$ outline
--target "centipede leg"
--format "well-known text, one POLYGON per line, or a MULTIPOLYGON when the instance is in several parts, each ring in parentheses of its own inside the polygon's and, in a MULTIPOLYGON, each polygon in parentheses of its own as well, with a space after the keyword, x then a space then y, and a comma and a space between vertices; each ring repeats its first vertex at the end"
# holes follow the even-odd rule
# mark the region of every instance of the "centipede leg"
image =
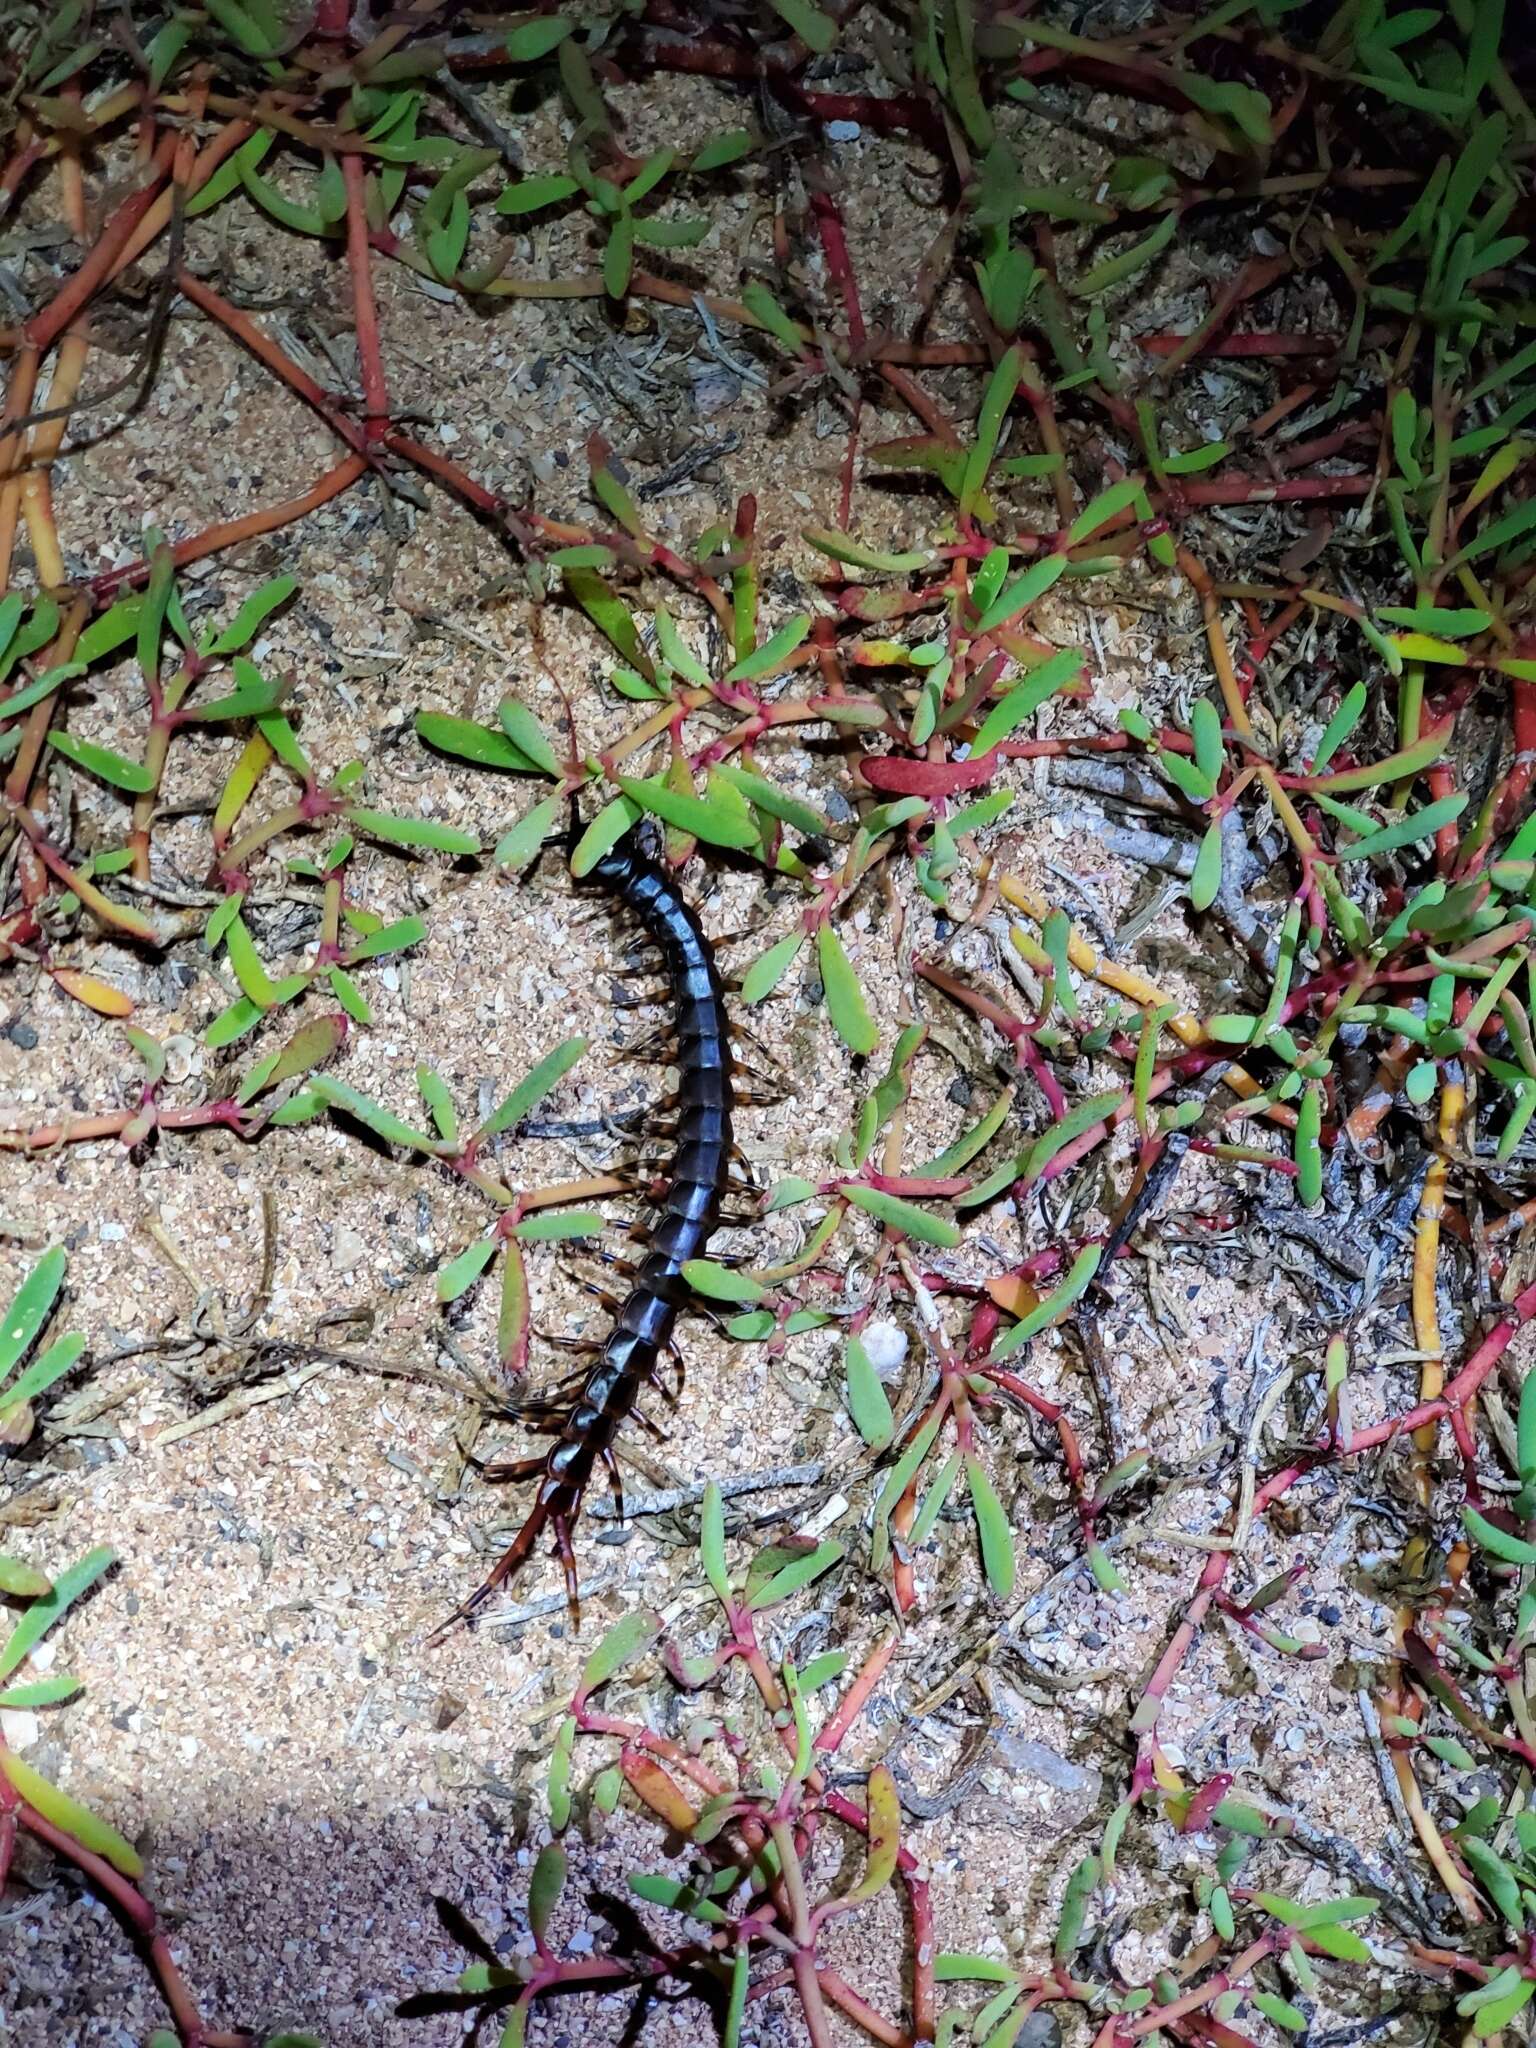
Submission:
POLYGON ((594 1281, 582 1280, 577 1276, 571 1276, 578 1278, 578 1283, 584 1292, 592 1296, 609 1315, 616 1315, 622 1308, 623 1300, 594 1281))
POLYGON ((561 1563, 573 1629, 580 1630, 580 1602, 576 1559, 571 1540, 571 1527, 569 1517, 557 1514, 553 1519, 555 1546, 561 1563))
POLYGON ((614 1064, 621 1060, 663 1066, 673 1064, 677 1056, 677 1049, 669 1030, 665 1028, 644 1038, 620 1047, 614 1055, 614 1064))
POLYGON ((622 1524, 626 1518, 626 1511, 622 1476, 612 1444, 603 1447, 602 1456, 609 1478, 617 1521, 622 1524))
POLYGON ((509 1461, 493 1459, 479 1465, 481 1476, 491 1482, 515 1482, 535 1477, 543 1471, 546 1460, 543 1455, 536 1454, 509 1461))
POLYGON ((548 1332, 540 1328, 535 1328, 532 1333, 541 1342, 552 1347, 592 1356, 603 1349, 603 1339, 580 1337, 548 1332))
POLYGON ((621 1272, 631 1277, 637 1276, 640 1269, 635 1261, 619 1253, 595 1245, 590 1248, 589 1255, 611 1269, 621 1272))

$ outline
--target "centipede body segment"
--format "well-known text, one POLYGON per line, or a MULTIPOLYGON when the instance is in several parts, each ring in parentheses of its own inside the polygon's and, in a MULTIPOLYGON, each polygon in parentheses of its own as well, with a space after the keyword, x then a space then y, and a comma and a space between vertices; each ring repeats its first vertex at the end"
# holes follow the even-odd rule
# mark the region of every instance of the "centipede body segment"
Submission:
POLYGON ((674 1150, 664 1177, 664 1192, 646 1234, 648 1246, 606 1339, 581 1383, 569 1413, 542 1462, 535 1499, 521 1529, 488 1577, 449 1620, 467 1617, 524 1565, 547 1529, 560 1558, 573 1611, 578 1599, 571 1531, 599 1462, 616 1474, 613 1444, 645 1385, 660 1383, 659 1363, 689 1292, 682 1268, 705 1251, 719 1220, 734 1147, 732 1063, 723 985, 710 942, 675 880, 645 852, 633 829, 592 869, 592 878, 623 906, 662 950, 680 1078, 674 1150))

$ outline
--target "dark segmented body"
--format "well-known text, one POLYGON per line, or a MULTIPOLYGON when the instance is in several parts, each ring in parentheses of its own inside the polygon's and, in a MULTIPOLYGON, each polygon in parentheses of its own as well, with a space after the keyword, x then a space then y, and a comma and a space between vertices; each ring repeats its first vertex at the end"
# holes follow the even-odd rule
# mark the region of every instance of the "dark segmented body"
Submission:
POLYGON ((676 1146, 645 1256, 608 1337, 583 1381, 571 1413, 545 1458, 535 1501, 521 1530, 486 1581, 453 1618, 469 1613, 522 1566, 546 1527, 552 1531, 574 1607, 577 1583, 569 1533, 599 1461, 612 1465, 612 1444, 645 1383, 653 1382, 688 1291, 681 1268, 704 1252, 719 1216, 733 1148, 731 1059, 722 980, 697 916, 670 877, 642 849, 632 830, 593 868, 592 877, 619 898, 662 949, 672 1000, 680 1083, 676 1146))

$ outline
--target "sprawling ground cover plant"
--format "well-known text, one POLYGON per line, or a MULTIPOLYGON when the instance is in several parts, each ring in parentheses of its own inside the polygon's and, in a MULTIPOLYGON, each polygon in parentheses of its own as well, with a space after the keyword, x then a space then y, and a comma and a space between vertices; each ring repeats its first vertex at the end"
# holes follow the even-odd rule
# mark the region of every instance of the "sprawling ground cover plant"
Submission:
MULTIPOLYGON (((881 9, 785 1, 701 20, 666 3, 463 21, 451 9, 400 20, 227 1, 130 23, 76 5, 12 15, 3 206, 67 230, 24 270, 0 428, 0 959, 124 1027, 136 1065, 123 1102, 0 1132, 10 1152, 219 1125, 245 1138, 333 1114, 485 1199, 488 1226, 439 1273, 445 1305, 497 1270, 500 1368, 528 1361, 530 1237, 594 1235, 630 1173, 525 1189, 497 1156, 584 1049, 554 1046, 469 1134, 423 1046, 418 1125, 345 1079, 348 1042, 371 1024, 371 966, 421 944, 427 922, 370 908, 359 848, 524 871, 579 804, 578 876, 649 813, 679 870, 717 858, 774 878, 776 928, 741 977, 744 1011, 811 991, 864 1093, 823 1174, 769 1187, 765 1213, 814 1218, 789 1256, 691 1270, 744 1345, 842 1325, 849 1417, 868 1450, 867 1555, 778 1556, 735 1589, 712 1496, 701 1538, 725 1633, 702 1665, 673 1643, 665 1669, 684 1687, 749 1677, 750 1727, 729 1706, 682 1745, 596 1699, 651 1636, 636 1623, 596 1655, 557 1745, 552 1820, 564 1831, 574 1742, 618 1745, 592 1796, 652 1815, 689 1847, 680 1872, 636 1871, 637 1897, 682 1922, 617 1921, 614 1956, 578 1964, 551 1945, 562 1852, 540 1858, 526 1970, 479 1955, 456 1998, 508 2017, 506 2040, 553 1990, 680 1984, 735 2038, 756 2001, 787 1989, 819 2043, 833 2008, 878 2041, 1016 2040, 1039 2006, 1086 2010, 1106 2048, 1153 2036, 1230 2043, 1303 2028, 1348 1985, 1410 1982, 1484 2039, 1518 2026, 1536 1987, 1529 1674, 1536 1403, 1496 1398, 1536 1295, 1531 1283, 1536 707, 1529 223, 1532 118, 1519 33, 1500 6, 1240 5, 1112 23, 956 1, 881 9), (1192 1155, 1268 1180, 1319 1238, 1406 1228, 1412 1357, 1378 1420, 1354 1419, 1355 1310, 1330 1298, 1280 1431, 1260 1433, 1125 1727, 1126 1779, 1097 1847, 1071 1874, 1051 1960, 944 1955, 878 1764, 859 1803, 825 1775, 891 1655, 884 1638, 819 1727, 807 1702, 836 1679, 762 1642, 778 1604, 830 1569, 878 1574, 898 1620, 916 1609, 922 1546, 973 1537, 987 1598, 1012 1601, 1018 1562, 998 1468, 1021 1410, 1054 1448, 1085 1571, 1113 1594, 1154 1465, 1146 1445, 1107 1444, 1030 1381, 1030 1346, 1050 1328, 1089 1325, 1192 1155), (681 547, 659 537, 605 444, 592 442, 588 518, 508 502, 421 433, 382 339, 375 285, 390 264, 485 311, 534 295, 696 306, 789 405, 825 404, 848 424, 839 521, 799 536, 823 566, 815 606, 786 610, 753 497, 681 547), (511 688, 492 726, 421 706, 422 750, 533 791, 497 840, 375 804, 368 759, 315 762, 261 639, 296 587, 287 574, 206 605, 178 573, 303 520, 368 480, 449 493, 501 534, 529 596, 585 616, 628 724, 597 747, 574 714, 550 731, 511 688), (1411 1539, 1391 1673, 1375 1694, 1385 1759, 1455 1934, 1390 1891, 1304 1903, 1244 1880, 1300 1830, 1219 1777, 1192 1784, 1158 1741, 1168 1694, 1202 1629, 1219 1620, 1283 1658, 1316 1651, 1285 1625, 1296 1570, 1249 1583, 1250 1531, 1383 1448, 1441 1548, 1411 1539), (295 496, 174 539, 150 530, 135 562, 70 579, 49 474, 76 422, 150 390, 176 299, 250 351, 333 436, 336 459, 295 496), (1020 762, 1115 804, 1105 842, 1181 884, 1194 928, 1236 945, 1243 978, 1201 1013, 1183 1007, 1015 870, 1020 762), (244 210, 344 260, 358 377, 339 395, 198 263, 199 222, 244 210), (905 334, 867 313, 859 252, 825 156, 830 123, 912 141, 931 156, 935 211, 905 334), (184 1104, 113 963, 192 942, 231 980, 202 1025, 209 1048, 253 1041, 231 1093, 184 1104), (1157 1828, 1210 1845, 1178 1967, 1127 1983, 1092 1936, 1131 1843, 1157 1828), (1107 705, 1094 647, 1061 643, 1069 614, 1149 590, 1199 616, 1204 668, 1168 700, 1107 705), (955 1016, 1005 1045, 1010 1074, 936 1156, 913 1156, 906 1105, 955 1016), (200 832, 207 885, 170 889, 161 863, 167 762, 226 731, 241 742, 200 832), (877 2011, 826 1956, 839 1920, 900 1890, 915 1946, 899 2012, 877 2011), (717 85, 722 119, 641 156, 626 147, 625 89, 682 74, 717 85), (1139 334, 1123 322, 1128 293, 1239 240, 1191 327, 1139 334), (102 389, 90 320, 144 264, 158 279, 133 370, 102 389), (775 227, 770 258, 719 279, 713 209, 741 190, 760 194, 775 227), (930 1368, 920 1399, 897 1416, 866 1341, 878 1310, 906 1320, 930 1368), (1039 1230, 1041 1193, 1126 1159, 1102 1228, 1039 1230), (906 1007, 886 1018, 848 921, 884 889, 906 1007), (486 106, 505 79, 554 113, 559 155, 524 162, 486 106), (1024 996, 982 986, 955 952, 999 908, 1024 996), (592 255, 544 277, 518 270, 517 222, 554 223, 592 255), (1003 1203, 1024 1233, 979 1284, 949 1260, 1003 1203), (1096 168, 1053 183, 1037 168, 1041 130, 1066 122, 1100 153, 1096 168), (854 481, 875 474, 904 487, 880 536, 854 531, 854 481), (818 1854, 839 1830, 864 1841, 865 1874, 828 1890, 818 1854), (1415 1156, 1382 1210, 1355 1207, 1359 1166, 1415 1156), (784 119, 805 162, 806 204, 787 208, 772 178, 784 119), (274 958, 276 889, 307 903, 310 935, 274 958), (1215 430, 1201 380, 1217 362, 1245 371, 1215 430), (811 788, 786 772, 786 749, 814 737, 829 767, 811 788), (871 442, 874 403, 906 409, 915 432, 871 442), (1102 94, 1148 118, 1109 129, 1094 114, 1102 94), (1449 1357, 1441 1317, 1460 1300, 1463 1348, 1449 1357), (943 1984, 986 1986, 942 2014, 943 1984)), ((7 1755, 0 1844, 25 1827, 102 1888, 148 1950, 183 2044, 210 2044, 112 1835, 7 1755)), ((20 1447, 81 1349, 63 1336, 25 1361, 58 1299, 64 1255, 44 1252, 0 1337, 0 1437, 20 1447)), ((106 1566, 99 1555, 49 1584, 19 1564, 1 1589, 26 1605, 5 1668, 106 1566)))

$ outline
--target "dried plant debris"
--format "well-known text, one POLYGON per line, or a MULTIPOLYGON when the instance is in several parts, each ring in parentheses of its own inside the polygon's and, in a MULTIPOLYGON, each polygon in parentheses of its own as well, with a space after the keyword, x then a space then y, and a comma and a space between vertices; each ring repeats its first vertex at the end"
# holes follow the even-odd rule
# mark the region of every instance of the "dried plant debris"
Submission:
MULTIPOLYGON (((0 439, 0 1142, 9 1311, 0 1322, 0 1520, 26 1537, 62 1511, 115 1526, 62 1569, 0 1557, 0 1878, 102 1900, 141 1957, 159 2006, 101 2022, 158 2048, 375 2040, 386 2012, 534 2043, 576 1994, 605 2039, 986 2044, 1525 2039, 1536 1982, 1531 1653, 1536 1637, 1536 1239, 1536 544, 1530 58, 1517 9, 1245 0, 1211 13, 764 1, 476 15, 244 1, 118 13, 76 3, 8 11, 0 253, 8 373, 0 439), (522 1724, 547 1762, 544 1810, 508 1785, 528 1879, 483 1910, 439 1898, 440 1937, 470 1958, 448 1989, 221 1983, 245 2024, 210 2028, 127 1833, 27 1757, 83 1687, 52 1667, 56 1623, 79 1645, 110 1604, 146 1451, 188 1456, 257 1429, 266 1466, 334 1366, 400 1394, 389 1470, 455 1548, 422 1605, 504 1548, 479 1479, 538 1478, 514 1559, 528 1603, 397 1660, 458 1658, 426 1717, 449 1757, 479 1661, 545 1628, 487 1742, 522 1724), (665 978, 579 934, 560 890, 629 865, 624 899, 673 905, 665 978), (613 1431, 683 1310, 698 1316, 718 1402, 681 1386, 664 1447, 613 1431), (97 1253, 131 1241, 114 1189, 198 1206, 196 1254, 153 1212, 113 1273, 185 1298, 111 1304, 97 1253), (551 1527, 570 1588, 617 1610, 574 1684, 563 1600, 538 1584, 530 1533, 551 1527), (491 1071, 492 925, 533 935, 510 998, 516 1054, 491 1071), (975 1898, 989 1852, 1013 1855, 1035 1782, 1062 1803, 1034 1867, 975 1898), (645 1480, 637 1513, 576 1514, 601 1450, 645 1480), (700 1207, 670 1268, 606 1289, 657 1236, 656 1203, 700 1207), (1285 1768, 1313 1732, 1356 1791, 1285 1768), (230 1181, 261 1205, 260 1231, 226 1228, 230 1181), (289 1176, 329 1189, 288 1232, 289 1176)), ((69 1980, 0 2017, 26 2043, 84 2041, 69 1980)))

